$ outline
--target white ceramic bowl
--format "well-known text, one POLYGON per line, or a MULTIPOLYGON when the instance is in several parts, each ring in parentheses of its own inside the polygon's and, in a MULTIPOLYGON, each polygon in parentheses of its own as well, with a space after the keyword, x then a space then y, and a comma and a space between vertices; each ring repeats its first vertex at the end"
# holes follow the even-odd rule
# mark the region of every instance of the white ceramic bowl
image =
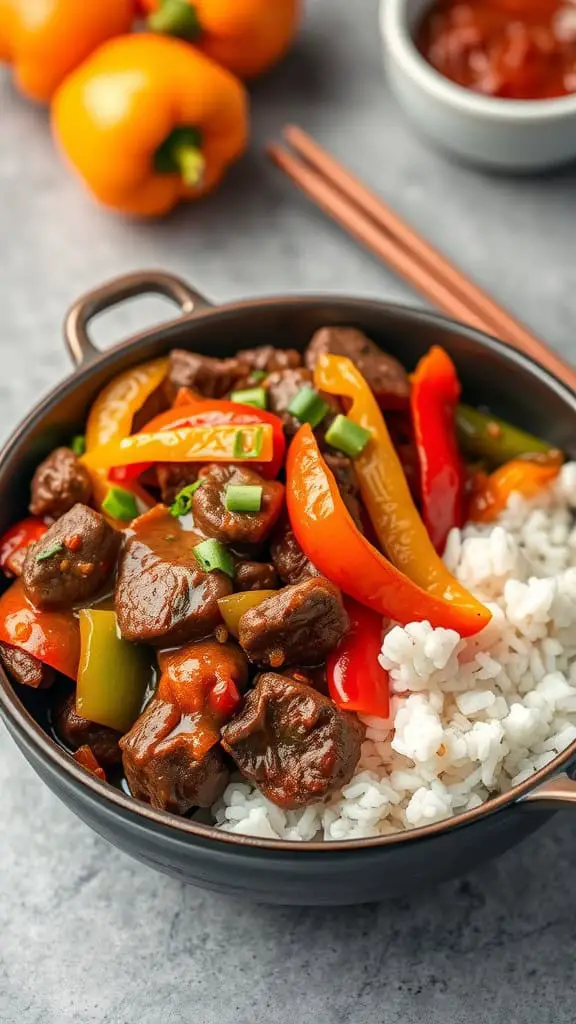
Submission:
POLYGON ((453 156, 494 170, 529 172, 546 169, 576 159, 576 95, 549 100, 506 100, 483 96, 453 83, 436 71, 417 50, 413 38, 415 29, 432 0, 381 0, 380 19, 387 76, 391 87, 400 104, 417 127, 432 141, 453 156))

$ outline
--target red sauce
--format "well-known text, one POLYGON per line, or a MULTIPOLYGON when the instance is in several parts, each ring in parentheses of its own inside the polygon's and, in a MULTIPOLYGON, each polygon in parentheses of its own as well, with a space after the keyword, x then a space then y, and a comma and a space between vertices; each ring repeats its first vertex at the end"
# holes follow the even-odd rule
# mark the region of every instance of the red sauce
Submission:
POLYGON ((486 95, 510 99, 541 99, 565 96, 576 92, 576 0, 440 0, 436 0, 423 19, 417 38, 418 48, 430 64, 443 75, 457 84, 486 95))

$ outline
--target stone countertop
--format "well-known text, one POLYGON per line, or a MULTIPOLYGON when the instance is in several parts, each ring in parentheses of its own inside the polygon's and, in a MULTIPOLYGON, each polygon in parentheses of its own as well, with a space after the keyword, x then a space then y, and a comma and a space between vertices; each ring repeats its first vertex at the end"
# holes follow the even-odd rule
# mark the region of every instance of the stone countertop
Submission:
MULTIPOLYGON (((463 880, 414 898, 339 910, 282 909, 240 905, 166 879, 118 854, 71 815, 30 770, 4 731, 0 730, 0 1021, 4 1024, 248 1024, 285 1024, 298 1020, 332 1024, 505 1022, 571 1024, 575 1020, 574 985, 576 815, 562 814, 529 842, 463 880)), ((490 290, 567 356, 574 355, 576 292, 574 229, 576 175, 570 171, 539 179, 496 179, 448 163, 414 136, 387 93, 382 76, 374 0, 309 0, 300 43, 286 62, 253 90, 254 131, 250 152, 216 196, 154 224, 129 223, 93 206, 62 167, 51 147, 46 115, 18 99, 5 79, 0 84, 0 244, 3 257, 0 281, 0 319, 3 371, 0 386, 0 434, 4 437, 36 399, 69 370, 59 331, 64 310, 83 291, 116 274, 155 265, 183 275, 214 300, 299 291, 340 292, 415 302, 409 291, 323 217, 266 162, 261 147, 288 119, 303 124, 490 290)), ((97 326, 96 337, 104 344, 166 315, 167 306, 151 298, 109 315, 97 326)))

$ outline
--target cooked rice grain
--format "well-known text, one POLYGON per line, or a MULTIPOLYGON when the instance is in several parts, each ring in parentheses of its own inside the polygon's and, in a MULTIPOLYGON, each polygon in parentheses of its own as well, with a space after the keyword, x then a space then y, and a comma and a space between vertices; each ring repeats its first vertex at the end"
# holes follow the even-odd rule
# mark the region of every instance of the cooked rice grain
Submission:
POLYGON ((366 733, 357 770, 350 783, 324 803, 316 803, 301 811, 285 812, 269 802, 257 789, 242 781, 232 781, 213 811, 216 824, 224 830, 261 837, 304 841, 321 838, 331 841, 385 835, 428 824, 480 805, 493 794, 503 793, 547 764, 576 740, 576 530, 573 511, 576 507, 576 462, 565 465, 554 485, 529 504, 514 494, 495 526, 468 525, 463 531, 451 531, 444 558, 452 573, 490 607, 494 617, 482 634, 464 641, 458 633, 419 622, 390 628, 383 640, 381 663, 389 671, 392 695, 391 720, 364 717, 366 733))

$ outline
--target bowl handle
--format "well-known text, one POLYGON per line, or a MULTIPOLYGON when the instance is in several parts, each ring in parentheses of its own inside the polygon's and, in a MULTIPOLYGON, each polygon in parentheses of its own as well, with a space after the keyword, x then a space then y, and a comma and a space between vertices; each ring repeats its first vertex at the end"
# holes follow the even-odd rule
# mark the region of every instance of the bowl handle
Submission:
POLYGON ((151 293, 163 295, 180 307, 181 314, 185 316, 211 307, 211 303, 181 279, 171 274, 154 270, 131 273, 114 279, 83 295, 71 308, 65 317, 64 330, 65 340, 73 361, 77 367, 84 366, 92 362, 101 354, 90 338, 88 328, 91 320, 100 313, 130 298, 151 293))
POLYGON ((525 807, 543 810, 549 809, 553 810, 568 809, 571 804, 576 810, 576 780, 572 779, 569 774, 563 773, 546 780, 540 785, 519 799, 518 804, 525 807))

